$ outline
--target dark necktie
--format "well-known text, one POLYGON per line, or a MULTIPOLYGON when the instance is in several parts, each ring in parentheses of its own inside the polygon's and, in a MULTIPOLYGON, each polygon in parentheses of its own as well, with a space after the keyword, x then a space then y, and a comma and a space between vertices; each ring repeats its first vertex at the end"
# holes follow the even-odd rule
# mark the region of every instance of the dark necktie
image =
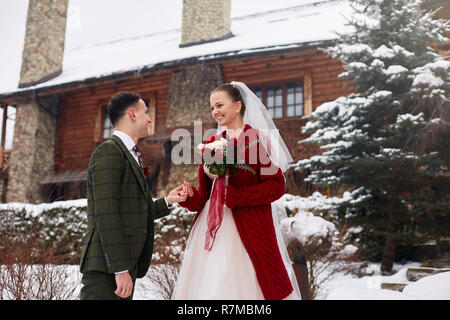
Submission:
POLYGON ((136 145, 133 148, 133 150, 135 153, 138 159, 139 165, 142 170, 144 169, 143 161, 141 152, 139 150, 136 145))

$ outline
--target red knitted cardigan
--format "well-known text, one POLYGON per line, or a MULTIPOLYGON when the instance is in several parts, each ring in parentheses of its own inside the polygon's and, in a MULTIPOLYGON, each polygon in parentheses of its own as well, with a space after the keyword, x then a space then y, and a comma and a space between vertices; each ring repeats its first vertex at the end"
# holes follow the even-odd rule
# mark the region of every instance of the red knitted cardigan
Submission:
MULTIPOLYGON (((238 169, 238 174, 230 173, 226 197, 226 205, 231 209, 236 226, 244 246, 253 264, 260 287, 266 300, 280 300, 286 297, 292 292, 293 288, 286 270, 279 250, 272 218, 271 202, 276 201, 285 193, 285 182, 283 174, 279 168, 275 175, 260 175, 260 169, 264 167, 270 167, 272 163, 263 164, 268 161, 262 161, 258 155, 256 162, 249 157, 250 152, 258 152, 262 146, 260 142, 256 143, 255 139, 259 139, 259 132, 247 124, 237 141, 238 150, 245 150, 246 164, 254 169, 256 174, 246 170, 238 169), (255 141, 249 146, 250 141, 255 141), (244 144, 247 148, 243 148, 244 144)), ((203 166, 199 165, 198 174, 199 184, 198 189, 193 187, 194 195, 179 204, 191 211, 197 213, 194 219, 194 224, 210 196, 212 181, 204 172, 203 166)), ((221 134, 225 137, 226 131, 221 134)))

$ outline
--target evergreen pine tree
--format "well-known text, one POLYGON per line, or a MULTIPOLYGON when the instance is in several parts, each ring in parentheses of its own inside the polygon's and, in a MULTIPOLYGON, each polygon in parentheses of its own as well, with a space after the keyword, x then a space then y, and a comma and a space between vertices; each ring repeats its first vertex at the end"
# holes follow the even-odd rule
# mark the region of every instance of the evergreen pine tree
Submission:
POLYGON ((305 118, 309 120, 302 131, 312 135, 298 143, 318 143, 325 152, 307 159, 301 160, 296 164, 296 170, 309 170, 310 174, 305 180, 317 185, 343 187, 352 192, 355 197, 352 201, 343 202, 336 206, 342 224, 362 226, 360 250, 367 259, 382 259, 382 272, 392 271, 396 248, 401 243, 416 244, 427 240, 449 235, 450 189, 450 176, 448 171, 450 159, 450 124, 449 120, 450 100, 450 63, 440 56, 429 45, 446 41, 443 33, 448 27, 448 22, 433 19, 434 12, 422 11, 419 0, 350 0, 355 13, 349 21, 356 32, 346 35, 340 35, 337 44, 326 50, 331 56, 343 62, 345 69, 339 76, 349 81, 345 84, 354 87, 355 93, 323 104, 305 118))

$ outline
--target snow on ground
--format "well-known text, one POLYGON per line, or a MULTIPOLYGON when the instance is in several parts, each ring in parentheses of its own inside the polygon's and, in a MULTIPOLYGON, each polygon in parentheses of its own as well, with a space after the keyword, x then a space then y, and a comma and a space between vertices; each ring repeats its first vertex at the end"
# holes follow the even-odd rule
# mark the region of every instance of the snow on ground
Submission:
MULTIPOLYGON (((423 278, 415 282, 409 282, 406 278, 406 269, 412 267, 419 267, 421 263, 415 262, 409 262, 403 265, 399 264, 395 264, 393 269, 398 271, 391 276, 382 276, 380 272, 380 263, 371 264, 366 268, 366 272, 374 274, 359 278, 353 275, 349 275, 339 274, 331 280, 325 283, 326 288, 321 289, 316 299, 319 300, 425 300, 429 299, 444 300, 450 300, 450 272, 441 273, 423 278), (381 284, 386 282, 399 283, 406 283, 408 284, 402 292, 395 291, 391 290, 381 289, 381 284)), ((162 300, 161 296, 157 294, 158 289, 155 283, 153 283, 148 276, 137 280, 134 296, 134 300, 162 300)), ((74 294, 74 299, 77 299, 81 288, 81 277, 78 266, 69 266, 69 270, 73 274, 72 279, 73 283, 77 283, 77 289, 74 294)), ((156 266, 151 266, 149 272, 155 272, 156 266)))
POLYGON ((42 212, 50 210, 57 208, 85 207, 87 206, 87 198, 74 200, 64 201, 57 201, 50 203, 44 203, 36 204, 24 203, 12 202, 8 203, 0 204, 0 209, 1 211, 5 210, 9 210, 13 211, 18 212, 25 209, 27 213, 33 217, 39 216, 42 212))
POLYGON ((404 295, 414 297, 420 297, 423 299, 450 299, 450 271, 442 273, 427 277, 421 279, 416 282, 410 284, 404 288, 403 293, 404 295))
POLYGON ((420 263, 414 262, 410 262, 404 265, 395 264, 393 269, 398 271, 391 276, 382 276, 380 272, 380 264, 371 264, 368 269, 372 269, 374 274, 359 278, 354 276, 346 275, 338 276, 331 282, 327 284, 328 288, 326 294, 322 294, 318 299, 335 300, 427 300, 431 299, 442 300, 450 300, 450 272, 447 272, 426 277, 414 282, 410 282, 406 277, 406 272, 408 268, 415 267, 420 267, 420 263), (384 289, 381 289, 381 283, 405 283, 407 285, 402 292, 384 289))
MULTIPOLYGON (((157 271, 158 267, 153 265, 149 268, 149 271, 145 277, 136 280, 134 296, 133 297, 134 300, 163 300, 162 296, 158 292, 160 291, 157 285, 150 279, 149 274, 157 271)), ((82 287, 81 278, 82 280, 82 275, 79 271, 79 265, 68 265, 67 268, 68 273, 71 275, 68 285, 72 286, 76 286, 72 299, 76 300, 79 299, 79 295, 82 287)))

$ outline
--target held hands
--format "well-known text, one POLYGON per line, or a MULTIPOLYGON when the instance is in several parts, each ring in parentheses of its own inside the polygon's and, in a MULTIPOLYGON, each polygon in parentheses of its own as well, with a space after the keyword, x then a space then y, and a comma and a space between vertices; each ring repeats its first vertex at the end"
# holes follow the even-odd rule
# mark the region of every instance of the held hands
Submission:
POLYGON ((189 182, 184 181, 184 184, 182 185, 184 189, 185 194, 186 192, 188 197, 192 197, 194 194, 191 184, 187 183, 189 182))
POLYGON ((188 182, 184 181, 184 184, 183 184, 176 188, 170 191, 167 197, 167 201, 171 204, 184 201, 189 197, 193 196, 193 192, 192 187, 188 182))

